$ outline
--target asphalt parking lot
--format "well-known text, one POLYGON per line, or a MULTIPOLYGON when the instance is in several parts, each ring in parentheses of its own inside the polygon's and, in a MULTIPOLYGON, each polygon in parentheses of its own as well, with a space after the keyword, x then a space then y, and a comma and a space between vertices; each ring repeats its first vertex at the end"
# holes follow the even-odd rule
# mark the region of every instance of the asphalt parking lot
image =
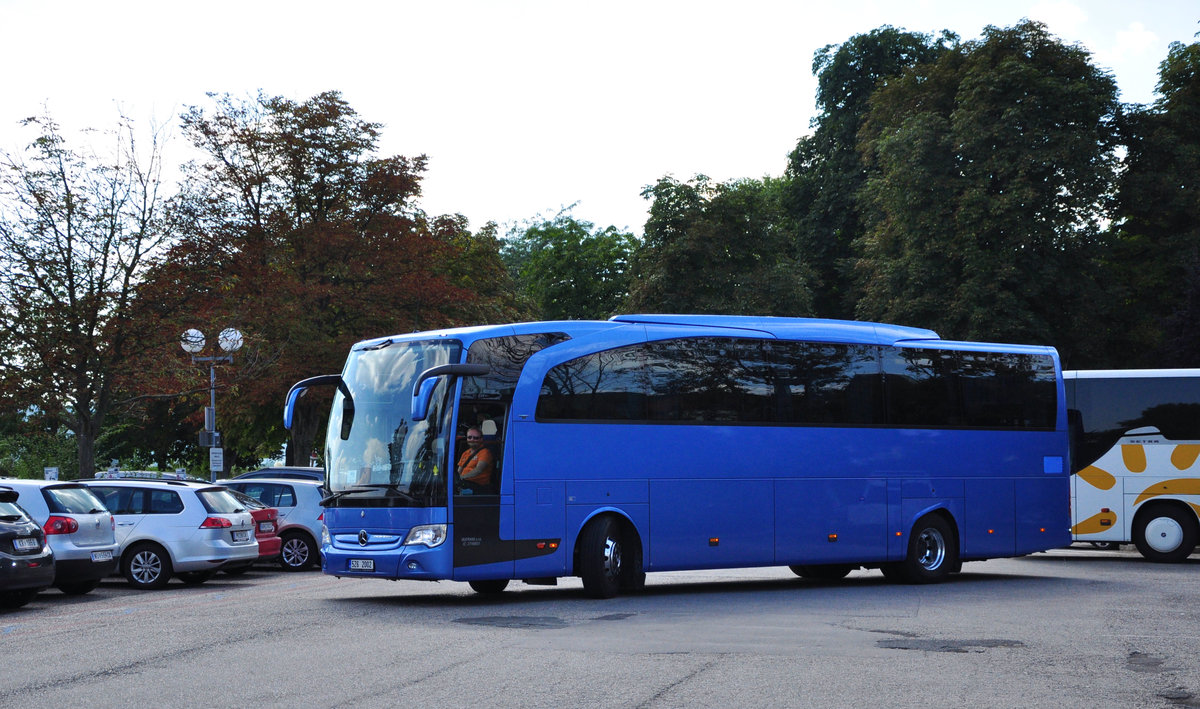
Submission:
POLYGON ((475 595, 466 584, 340 580, 315 572, 285 573, 264 568, 190 587, 174 581, 164 592, 136 592, 114 578, 83 598, 47 591, 26 608, 0 615, 6 671, 0 674, 0 706, 356 706, 707 707, 755 706, 1200 707, 1200 555, 1178 565, 1149 564, 1132 551, 1105 552, 1078 547, 1016 559, 971 563, 948 583, 932 586, 892 586, 876 571, 857 571, 839 583, 800 580, 784 568, 650 574, 645 593, 602 601, 586 598, 575 578, 554 587, 515 585, 498 599, 475 595))

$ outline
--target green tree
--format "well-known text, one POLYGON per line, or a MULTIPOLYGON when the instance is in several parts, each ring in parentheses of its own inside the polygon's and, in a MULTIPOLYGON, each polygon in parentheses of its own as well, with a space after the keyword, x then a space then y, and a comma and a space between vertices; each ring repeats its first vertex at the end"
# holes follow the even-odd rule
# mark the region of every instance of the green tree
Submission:
POLYGON ((1116 167, 1113 123, 1118 107, 1113 77, 1092 65, 1087 51, 1054 39, 1040 23, 1026 21, 1010 29, 985 28, 982 39, 946 53, 931 64, 917 65, 870 97, 871 108, 859 138, 871 175, 860 196, 867 208, 858 269, 863 295, 856 311, 860 317, 931 327, 948 337, 1051 343, 1072 355, 1084 347, 1096 325, 1087 318, 1099 292, 1093 278, 1116 167))
POLYGON ((781 181, 773 179, 747 180, 715 184, 702 174, 686 184, 665 176, 642 193, 652 201, 644 242, 635 259, 635 283, 630 300, 631 309, 650 312, 782 315, 798 316, 811 314, 810 272, 796 255, 794 241, 782 227, 781 181))
MULTIPOLYGON (((363 120, 337 92, 327 92, 302 102, 261 95, 249 101, 214 95, 210 106, 189 108, 183 115, 183 133, 205 156, 188 167, 187 204, 190 220, 178 244, 142 295, 148 320, 154 320, 156 304, 169 300, 178 283, 187 283, 193 318, 160 317, 158 326, 163 338, 197 326, 213 338, 223 327, 236 326, 246 334, 246 347, 219 373, 218 422, 227 450, 237 464, 252 464, 262 457, 276 455, 286 438, 289 463, 306 462, 327 410, 328 399, 316 393, 303 397, 290 437, 282 430, 281 409, 289 385, 302 378, 339 371, 352 343, 369 337, 505 318, 511 308, 496 280, 506 277, 492 229, 471 235, 465 219, 455 215, 430 219, 417 205, 426 157, 376 156, 380 125, 363 120)), ((176 403, 198 413, 206 402, 207 369, 193 366, 176 345, 163 355, 173 360, 173 369, 160 381, 147 384, 158 391, 193 391, 193 397, 176 403)))
POLYGON ((533 303, 542 319, 604 319, 618 312, 628 295, 630 284, 629 260, 638 243, 632 234, 620 232, 614 225, 599 230, 590 222, 576 220, 565 210, 552 219, 533 223, 509 237, 503 249, 502 256, 521 293, 533 303))
POLYGON ((913 66, 933 61, 957 41, 957 37, 945 31, 938 39, 886 26, 855 36, 840 45, 827 45, 814 54, 812 69, 819 82, 816 97, 817 116, 812 120, 813 133, 801 139, 789 156, 784 197, 786 215, 796 235, 800 257, 814 270, 813 299, 815 313, 827 317, 852 317, 857 296, 853 280, 854 243, 863 233, 862 216, 857 197, 868 175, 858 151, 858 134, 868 112, 870 96, 881 86, 913 66))
POLYGON ((1118 307, 1112 316, 1113 343, 1103 364, 1110 366, 1194 366, 1200 359, 1200 339, 1193 324, 1200 313, 1200 107, 1200 44, 1173 43, 1159 69, 1158 98, 1151 106, 1130 108, 1121 124, 1128 151, 1119 187, 1115 236, 1104 279, 1106 287, 1118 294, 1118 307))
POLYGON ((119 394, 121 378, 131 376, 130 358, 147 345, 140 323, 133 317, 136 289, 170 240, 169 205, 160 192, 161 152, 157 134, 143 145, 131 123, 125 120, 105 138, 113 141, 113 154, 102 155, 70 147, 52 118, 42 117, 25 120, 40 133, 25 152, 0 156, 0 346, 0 385, 27 411, 36 411, 53 435, 61 423, 71 431, 76 446, 78 473, 88 477, 94 472, 96 441, 109 414, 122 403, 119 394))

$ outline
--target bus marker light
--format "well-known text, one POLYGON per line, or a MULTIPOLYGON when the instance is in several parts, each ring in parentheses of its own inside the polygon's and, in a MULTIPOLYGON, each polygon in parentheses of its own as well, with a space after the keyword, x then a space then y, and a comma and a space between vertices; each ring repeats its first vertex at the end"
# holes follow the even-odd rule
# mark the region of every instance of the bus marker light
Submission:
POLYGON ((545 549, 546 547, 546 543, 544 542, 540 542, 536 543, 536 548, 540 550, 545 549))
POLYGON ((709 538, 708 542, 710 547, 715 547, 719 545, 719 538, 709 538))
POLYGON ((828 535, 828 541, 832 543, 837 542, 838 540, 838 535, 835 533, 828 535))
POLYGON ((994 530, 993 529, 989 529, 988 532, 988 534, 993 534, 994 532, 994 530))
POLYGON ((550 542, 548 546, 552 550, 557 549, 560 543, 556 542, 550 542))

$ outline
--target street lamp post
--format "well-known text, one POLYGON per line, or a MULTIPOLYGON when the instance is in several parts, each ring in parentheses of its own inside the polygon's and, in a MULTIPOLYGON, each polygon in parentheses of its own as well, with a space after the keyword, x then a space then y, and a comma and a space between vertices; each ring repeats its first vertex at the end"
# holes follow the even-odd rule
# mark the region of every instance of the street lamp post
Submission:
POLYGON ((197 356, 204 348, 206 341, 202 332, 194 328, 186 331, 182 334, 180 342, 182 349, 190 355, 193 363, 208 363, 210 371, 210 404, 205 411, 205 427, 199 438, 200 445, 210 449, 210 470, 211 480, 215 482, 218 472, 224 471, 223 452, 220 434, 216 429, 216 390, 215 363, 233 363, 232 352, 239 350, 243 343, 243 334, 233 327, 222 330, 218 337, 218 345, 225 354, 212 356, 197 356))

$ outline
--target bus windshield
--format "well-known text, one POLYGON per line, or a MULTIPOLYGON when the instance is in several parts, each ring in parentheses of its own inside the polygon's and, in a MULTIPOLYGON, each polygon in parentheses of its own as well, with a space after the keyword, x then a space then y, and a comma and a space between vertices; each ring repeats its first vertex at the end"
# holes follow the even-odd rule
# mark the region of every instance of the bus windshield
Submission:
POLYGON ((326 440, 327 483, 331 494, 326 506, 346 505, 400 507, 445 505, 446 495, 447 456, 451 412, 447 401, 448 377, 439 378, 426 419, 412 422, 411 405, 414 382, 422 372, 435 366, 459 362, 462 346, 458 341, 442 339, 395 343, 387 341, 352 351, 342 377, 353 400, 353 419, 347 440, 341 439, 344 393, 335 393, 326 440))

